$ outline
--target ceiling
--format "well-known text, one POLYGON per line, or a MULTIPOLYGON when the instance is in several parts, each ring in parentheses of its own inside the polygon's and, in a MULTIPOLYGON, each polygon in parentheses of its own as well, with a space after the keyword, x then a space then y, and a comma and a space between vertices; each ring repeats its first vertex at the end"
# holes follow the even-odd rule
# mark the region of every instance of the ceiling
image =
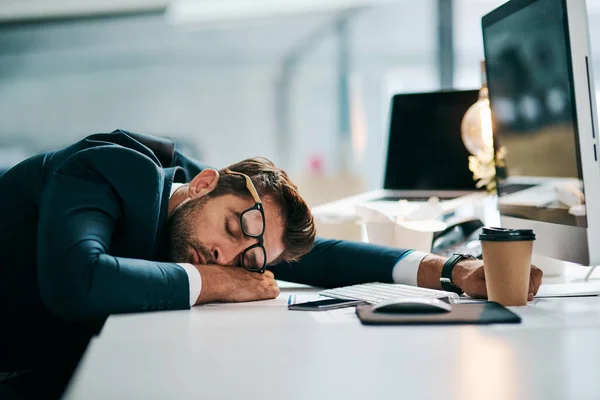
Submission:
POLYGON ((389 3, 395 0, 235 0, 84 0, 0 0, 0 21, 11 21, 29 19, 56 18, 97 15, 168 10, 179 19, 201 21, 240 18, 279 16, 283 14, 291 14, 338 11, 343 9, 367 6, 379 3, 389 3))
MULTIPOLYGON (((376 12, 369 20, 354 38, 356 46, 364 57, 376 59, 382 57, 402 58, 402 64, 410 63, 410 57, 417 57, 420 63, 429 53, 435 38, 419 35, 406 35, 405 32, 422 32, 423 24, 432 27, 424 29, 434 35, 435 1, 390 0, 177 0, 88 0, 0 0, 0 76, 7 77, 15 74, 59 72, 68 71, 67 65, 79 69, 104 70, 117 62, 123 65, 160 65, 168 63, 183 65, 213 64, 234 66, 242 62, 262 65, 277 62, 297 44, 323 30, 323 27, 332 26, 338 12, 342 9, 388 3, 393 5, 376 12), (180 24, 167 23, 162 13, 122 21, 118 19, 73 20, 66 24, 2 25, 1 21, 15 21, 31 19, 107 14, 126 12, 164 11, 169 5, 189 5, 180 24), (268 18, 274 10, 280 10, 276 18, 268 18), (250 10, 247 4, 261 5, 250 10), (264 14, 257 14, 256 9, 262 8, 264 14)), ((457 7, 458 27, 473 25, 473 32, 466 30, 464 39, 457 37, 458 50, 472 58, 480 57, 480 42, 472 40, 473 35, 479 35, 479 26, 475 23, 482 14, 499 5, 504 0, 455 0, 457 7), (463 49, 459 43, 470 44, 463 49)), ((593 15, 600 15, 600 1, 589 0, 591 21, 593 15)), ((592 39, 600 38, 600 24, 591 23, 592 39)))
POLYGON ((87 0, 83 1, 79 0, 0 0, 0 21, 10 21, 27 19, 60 18, 75 16, 81 16, 138 11, 139 12, 164 9, 168 5, 168 0, 87 0))
MULTIPOLYGON (((52 18, 52 19, 110 14, 157 11, 168 10, 168 14, 172 15, 185 22, 201 22, 234 19, 245 19, 259 17, 279 16, 283 14, 292 14, 339 11, 343 9, 367 6, 383 3, 398 3, 402 0, 0 0, 0 22, 52 18)), ((505 1, 503 0, 453 0, 462 7, 489 5, 492 9, 505 1)), ((592 15, 600 15, 600 0, 587 0, 588 11, 592 15)))
MULTIPOLYGON (((110 55, 128 58, 160 53, 165 60, 197 57, 216 59, 248 59, 266 62, 272 62, 293 46, 325 29, 333 30, 335 21, 340 10, 384 3, 393 6, 371 16, 368 20, 378 21, 381 30, 363 29, 355 39, 374 52, 387 45, 380 35, 393 35, 400 48, 422 47, 413 37, 402 35, 403 29, 417 30, 425 24, 421 17, 431 14, 429 7, 415 4, 410 0, 327 0, 327 8, 322 0, 204 0, 191 3, 208 5, 212 7, 189 8, 190 14, 196 13, 198 24, 188 20, 176 24, 167 14, 145 15, 139 18, 115 19, 72 20, 68 23, 50 24, 20 24, 0 25, 0 55, 13 58, 28 55, 46 55, 50 53, 56 58, 66 60, 71 53, 80 62, 96 63, 110 55), (255 6, 261 4, 264 11, 270 5, 279 4, 269 9, 280 11, 276 18, 269 18, 266 10, 262 15, 248 9, 249 2, 255 6), (253 13, 254 19, 243 18, 240 9, 253 13), (215 8, 217 3, 228 7, 215 8), (304 9, 299 8, 298 4, 304 4, 304 9), (230 14, 223 13, 226 8, 230 14)), ((164 0, 85 0, 70 1, 62 0, 0 0, 0 17, 9 18, 13 21, 34 15, 31 9, 36 9, 36 15, 56 18, 61 7, 73 6, 69 12, 90 12, 95 9, 104 13, 130 10, 134 7, 141 11, 156 10, 165 5, 164 0)), ((434 38, 422 37, 426 42, 434 38)), ((188 0, 176 4, 190 3, 188 0)))

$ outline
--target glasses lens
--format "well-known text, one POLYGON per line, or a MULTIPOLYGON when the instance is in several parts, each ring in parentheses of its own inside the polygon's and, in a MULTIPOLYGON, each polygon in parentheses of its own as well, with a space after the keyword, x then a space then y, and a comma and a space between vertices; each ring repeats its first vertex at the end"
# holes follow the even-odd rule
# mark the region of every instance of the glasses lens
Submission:
POLYGON ((261 212, 257 209, 247 211, 243 214, 242 219, 242 228, 245 234, 252 237, 257 237, 263 234, 264 228, 264 223, 261 212))
POLYGON ((246 269, 259 271, 265 265, 266 261, 266 255, 264 249, 261 247, 255 247, 248 250, 244 253, 243 260, 243 264, 246 269))

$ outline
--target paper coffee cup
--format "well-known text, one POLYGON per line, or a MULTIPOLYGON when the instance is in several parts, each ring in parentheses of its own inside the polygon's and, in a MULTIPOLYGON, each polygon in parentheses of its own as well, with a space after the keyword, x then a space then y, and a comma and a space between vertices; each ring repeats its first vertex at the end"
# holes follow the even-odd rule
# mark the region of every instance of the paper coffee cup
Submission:
POLYGON ((479 238, 481 242, 488 299, 506 306, 526 306, 529 288, 532 252, 535 235, 532 230, 526 229, 484 228, 479 238))

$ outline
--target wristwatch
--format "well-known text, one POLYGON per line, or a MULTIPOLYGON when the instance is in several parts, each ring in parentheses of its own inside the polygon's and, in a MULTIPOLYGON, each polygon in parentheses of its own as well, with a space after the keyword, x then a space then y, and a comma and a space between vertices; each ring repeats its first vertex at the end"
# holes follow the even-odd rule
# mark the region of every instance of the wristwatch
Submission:
POLYGON ((440 279, 440 283, 443 289, 443 290, 456 293, 460 295, 465 292, 453 284, 452 279, 452 273, 455 266, 458 262, 464 259, 477 259, 473 255, 460 253, 456 253, 446 261, 443 266, 440 279))

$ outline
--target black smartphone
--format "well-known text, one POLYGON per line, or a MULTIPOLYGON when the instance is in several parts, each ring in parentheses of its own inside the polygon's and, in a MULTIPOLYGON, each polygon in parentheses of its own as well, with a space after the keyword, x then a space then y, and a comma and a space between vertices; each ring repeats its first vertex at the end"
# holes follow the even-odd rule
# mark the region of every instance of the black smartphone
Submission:
POLYGON ((288 305, 288 310, 313 311, 323 311, 342 308, 356 306, 367 302, 360 300, 334 299, 325 299, 316 301, 301 303, 288 305))

